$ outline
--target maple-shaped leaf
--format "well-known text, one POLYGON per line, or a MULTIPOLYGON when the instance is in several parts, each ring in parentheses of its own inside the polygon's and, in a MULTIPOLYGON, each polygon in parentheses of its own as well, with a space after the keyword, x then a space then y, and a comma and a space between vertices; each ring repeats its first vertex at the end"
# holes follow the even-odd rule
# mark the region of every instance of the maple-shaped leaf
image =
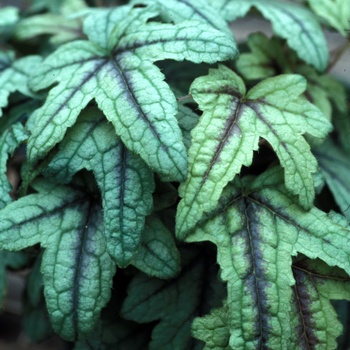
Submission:
POLYGON ((316 69, 306 64, 298 59, 294 51, 287 48, 282 40, 275 37, 269 38, 264 33, 254 33, 248 37, 247 43, 251 52, 247 53, 242 53, 237 60, 236 65, 239 72, 244 78, 249 80, 262 79, 280 74, 286 74, 295 73, 304 76, 307 80, 307 88, 304 95, 313 103, 330 119, 334 109, 343 113, 347 111, 346 100, 346 94, 344 86, 337 80, 329 74, 319 74, 316 69))
POLYGON ((149 350, 158 349, 178 349, 180 350, 194 347, 194 342, 191 336, 191 323, 194 317, 199 316, 204 312, 208 312, 211 307, 217 307, 224 293, 222 288, 222 284, 217 281, 217 271, 213 260, 209 257, 192 250, 182 249, 182 270, 177 278, 169 281, 164 281, 149 277, 141 273, 135 276, 131 282, 128 289, 128 295, 124 302, 121 311, 121 316, 126 319, 133 320, 139 323, 146 323, 158 320, 160 321, 154 328, 152 334, 152 339, 149 345, 149 350))
POLYGON ((129 151, 115 133, 113 126, 107 122, 101 112, 95 109, 91 109, 84 112, 73 127, 68 131, 65 138, 60 144, 58 153, 53 157, 46 174, 54 177, 60 182, 69 183, 75 173, 84 168, 93 172, 102 196, 102 203, 104 211, 104 226, 108 252, 120 266, 126 266, 134 256, 140 244, 140 237, 144 227, 145 216, 149 214, 152 208, 152 193, 154 189, 153 173, 140 157, 129 151))
POLYGON ((348 155, 341 149, 337 146, 329 139, 313 151, 313 152, 317 159, 325 180, 342 212, 348 219, 350 222, 350 176, 349 178, 350 161, 348 155))
POLYGON ((4 131, 3 132, 0 137, 0 208, 4 207, 8 203, 11 201, 10 193, 12 189, 12 186, 9 181, 7 175, 7 164, 8 158, 12 155, 19 145, 27 139, 29 135, 25 130, 22 124, 16 123, 4 131))
POLYGON ((12 52, 6 52, 4 51, 0 53, 0 116, 2 116, 2 108, 7 106, 8 102, 8 98, 11 93, 18 91, 27 96, 34 96, 30 90, 28 86, 28 80, 29 76, 33 71, 37 69, 41 61, 41 56, 30 56, 15 60, 14 53, 12 52))
POLYGON ((187 165, 186 151, 182 141, 181 132, 176 119, 177 106, 175 97, 166 83, 163 75, 153 62, 166 59, 181 60, 185 59, 198 63, 203 61, 213 63, 219 60, 226 60, 236 56, 237 50, 233 39, 204 23, 196 21, 186 21, 176 24, 161 23, 148 20, 158 16, 159 12, 156 6, 134 6, 129 5, 110 10, 95 11, 84 21, 84 30, 89 40, 72 42, 62 46, 46 59, 31 82, 31 86, 37 90, 46 88, 58 81, 58 85, 51 89, 44 105, 32 115, 34 126, 28 144, 28 156, 31 162, 45 156, 50 149, 63 139, 66 129, 74 124, 81 110, 94 98, 128 149, 140 155, 150 167, 170 180, 183 180, 186 175, 187 165))
POLYGON ((313 11, 328 22, 328 24, 340 32, 344 36, 346 36, 350 29, 350 21, 349 23, 350 15, 350 8, 348 0, 308 0, 308 2, 313 11))
POLYGON ((320 259, 312 260, 303 258, 294 263, 292 267, 295 284, 293 287, 293 304, 291 316, 292 320, 293 332, 290 336, 291 343, 295 343, 296 340, 297 349, 313 348, 333 349, 337 348, 337 338, 342 332, 343 327, 339 321, 333 306, 329 300, 350 300, 350 277, 342 270, 336 267, 331 267, 326 264, 320 259))
POLYGON ((310 150, 310 146, 300 134, 307 133, 320 138, 325 137, 331 129, 331 125, 327 119, 316 107, 300 96, 306 89, 306 80, 299 75, 282 75, 264 80, 247 92, 242 79, 228 68, 220 65, 219 69, 211 69, 208 76, 197 78, 191 86, 191 94, 203 112, 196 127, 192 130, 192 145, 189 150, 189 174, 187 180, 180 186, 179 193, 183 198, 178 207, 177 222, 178 237, 182 239, 201 217, 202 213, 214 209, 224 187, 240 170, 243 165, 248 166, 252 163, 253 150, 257 150, 260 137, 268 141, 276 153, 284 169, 286 186, 292 192, 299 195, 300 203, 306 208, 310 208, 314 199, 314 182, 311 174, 317 170, 317 162, 310 150))
POLYGON ((209 3, 220 12, 221 16, 228 21, 234 21, 236 18, 245 16, 253 6, 267 19, 271 22, 274 33, 279 36, 287 40, 289 46, 295 50, 300 58, 312 65, 320 71, 324 71, 327 66, 329 58, 328 48, 326 39, 321 27, 315 15, 308 9, 300 5, 291 2, 275 0, 262 1, 260 0, 209 0, 209 3))
POLYGON ((40 243, 45 250, 42 261, 41 270, 43 276, 45 297, 53 328, 65 339, 74 340, 79 333, 86 333, 92 329, 101 310, 110 298, 110 290, 112 283, 112 278, 115 272, 115 266, 108 253, 104 233, 102 210, 92 194, 80 190, 58 185, 44 180, 35 182, 34 186, 38 192, 21 198, 0 210, 0 245, 2 249, 13 250, 19 250, 40 243))
MULTIPOLYGON (((229 184, 225 189, 216 208, 204 216, 198 224, 187 237, 187 241, 212 241, 217 247, 222 280, 227 283, 228 324, 230 333, 230 347, 234 349, 249 348, 291 349, 299 335, 305 308, 298 313, 293 306, 296 281, 293 275, 292 257, 300 253, 311 259, 320 259, 329 266, 337 266, 350 275, 350 248, 349 244, 350 230, 348 224, 344 225, 344 216, 327 214, 314 207, 307 211, 301 207, 296 198, 283 185, 283 173, 280 167, 274 167, 256 178, 248 176, 229 184), (296 312, 300 321, 295 322, 296 312)), ((323 331, 327 326, 325 319, 318 319, 317 324, 310 323, 308 331, 314 338, 310 340, 309 347, 314 343, 314 339, 322 343, 323 331)), ((315 304, 326 314, 329 308, 323 301, 315 304)), ((314 306, 310 300, 308 304, 312 310, 314 306)), ((337 325, 328 325, 336 331, 337 325)))

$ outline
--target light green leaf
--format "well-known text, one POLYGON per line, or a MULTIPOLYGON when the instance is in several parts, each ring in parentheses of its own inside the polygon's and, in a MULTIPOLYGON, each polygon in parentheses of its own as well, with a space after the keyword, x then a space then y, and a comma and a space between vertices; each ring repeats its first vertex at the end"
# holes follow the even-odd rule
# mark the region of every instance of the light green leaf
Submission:
POLYGON ((238 71, 242 74, 245 79, 261 79, 276 75, 283 73, 294 73, 302 75, 307 79, 307 89, 304 94, 309 100, 313 103, 330 119, 333 113, 333 108, 343 113, 347 110, 346 101, 346 93, 343 85, 337 80, 329 74, 319 74, 314 68, 299 61, 296 56, 295 52, 285 47, 283 41, 274 37, 270 38, 261 33, 256 33, 248 36, 248 45, 251 52, 241 54, 236 63, 238 71))
POLYGON ((147 219, 143 234, 142 235, 142 243, 140 249, 131 262, 131 264, 150 276, 165 279, 173 278, 180 272, 180 256, 175 243, 174 238, 167 228, 163 224, 160 219, 155 216, 152 216, 147 219))
POLYGON ((350 161, 348 155, 335 145, 330 139, 326 141, 320 147, 316 148, 313 152, 317 159, 322 172, 325 178, 326 182, 332 193, 336 202, 345 216, 346 216, 350 222, 350 176, 349 178, 350 161))
MULTIPOLYGON (((318 258, 330 266, 337 266, 350 275, 350 248, 348 243, 350 232, 349 226, 344 226, 344 218, 334 215, 328 215, 314 207, 309 210, 303 209, 283 184, 283 175, 280 168, 273 168, 256 178, 246 177, 226 187, 217 207, 203 217, 191 234, 187 236, 187 241, 195 242, 209 240, 217 246, 222 279, 227 282, 228 297, 227 301, 230 335, 230 347, 234 349, 247 348, 291 349, 305 328, 302 311, 296 311, 293 305, 295 280, 292 269, 292 257, 300 253, 312 259, 318 258), (296 322, 296 313, 300 316, 296 322)), ((328 330, 329 334, 337 332, 338 325, 331 325, 316 313, 317 322, 307 329, 310 335, 308 346, 312 346, 314 339, 324 345, 324 330, 328 327, 335 327, 328 330)), ((316 305, 326 314, 329 307, 315 300, 316 305)), ((313 303, 308 310, 313 309, 313 303)))
POLYGON ((293 272, 295 283, 293 287, 294 303, 292 310, 292 321, 298 336, 297 338, 292 334, 290 339, 292 344, 297 340, 297 349, 303 349, 317 344, 317 347, 321 349, 337 349, 337 338, 341 333, 343 328, 329 299, 336 300, 350 300, 350 277, 342 270, 335 267, 330 267, 321 260, 311 260, 303 258, 293 265, 293 272))
POLYGON ((128 288, 128 295, 124 302, 121 312, 122 317, 128 319, 143 323, 151 322, 156 320, 160 320, 158 324, 154 327, 152 334, 152 339, 149 344, 149 350, 162 349, 166 350, 175 349, 188 349, 193 343, 190 326, 193 318, 203 312, 208 312, 210 307, 217 307, 220 299, 217 297, 222 297, 221 289, 217 287, 216 269, 212 260, 208 256, 200 255, 192 248, 191 251, 182 250, 182 270, 177 278, 169 281, 164 281, 157 279, 148 277, 140 273, 134 277, 128 288))
POLYGON ((68 131, 65 139, 61 142, 59 151, 54 157, 50 164, 46 174, 55 177, 59 182, 68 183, 76 172, 84 168, 93 172, 102 195, 102 202, 104 213, 105 236, 109 253, 120 266, 126 266, 134 256, 140 244, 140 237, 143 230, 146 215, 150 214, 152 207, 152 193, 154 189, 153 173, 141 158, 129 151, 115 134, 113 126, 107 122, 101 112, 95 109, 91 109, 84 112, 73 127, 68 131))
POLYGON ((229 342, 230 334, 229 326, 228 310, 227 305, 223 307, 218 309, 214 309, 209 315, 202 317, 196 318, 192 324, 192 332, 195 338, 199 339, 206 343, 205 349, 222 350, 230 350, 229 342))
POLYGON ((81 28, 81 20, 78 19, 68 18, 62 15, 50 13, 42 14, 28 17, 21 20, 16 26, 13 35, 15 39, 24 41, 41 35, 52 35, 50 42, 55 45, 58 45, 78 39, 82 37, 81 28))
POLYGON ((350 8, 348 0, 308 0, 309 5, 315 13, 327 21, 328 24, 340 32, 345 37, 350 29, 350 8))
POLYGON ((45 104, 32 115, 34 125, 28 145, 28 156, 31 161, 36 161, 44 156, 56 144, 61 141, 67 128, 73 125, 81 110, 94 98, 128 149, 141 156, 151 168, 170 180, 182 181, 186 175, 187 157, 180 130, 176 121, 177 106, 175 97, 164 80, 164 76, 152 62, 165 59, 188 60, 198 63, 203 61, 210 63, 235 57, 237 53, 236 45, 225 33, 221 33, 206 24, 194 21, 186 21, 175 25, 152 22, 146 23, 148 19, 157 15, 159 11, 153 6, 139 7, 123 6, 115 9, 94 12, 85 21, 84 30, 90 41, 76 41, 62 46, 46 59, 30 85, 37 90, 46 88, 58 81, 58 85, 51 89, 45 104))
POLYGON ((19 9, 16 7, 11 6, 8 6, 0 8, 0 33, 2 34, 7 32, 9 28, 10 27, 14 25, 18 21, 19 17, 19 9))
POLYGON ((271 22, 274 33, 279 36, 287 40, 289 46, 295 50, 300 58, 312 65, 319 71, 324 71, 328 64, 329 56, 327 43, 321 27, 313 13, 306 8, 294 3, 280 0, 270 0, 266 1, 256 0, 210 0, 210 2, 215 8, 220 10, 221 15, 229 21, 234 21, 236 18, 245 16, 251 7, 256 7, 263 16, 271 22))
POLYGON ((226 67, 220 65, 220 68, 209 72, 208 76, 197 78, 191 88, 191 94, 198 104, 203 113, 198 124, 192 131, 192 145, 189 151, 189 177, 180 187, 179 192, 182 199, 178 207, 177 220, 177 233, 179 238, 183 239, 187 233, 198 221, 204 212, 209 212, 215 208, 223 188, 239 173, 243 165, 247 166, 251 164, 254 150, 258 149, 259 136, 264 138, 274 149, 284 169, 286 187, 293 193, 298 194, 301 205, 310 209, 314 199, 314 182, 311 174, 317 171, 317 162, 310 151, 310 146, 300 134, 308 133, 319 138, 324 138, 331 129, 330 123, 318 109, 299 95, 305 91, 306 85, 305 79, 298 75, 283 75, 264 80, 247 93, 242 79, 226 67))
MULTIPOLYGON (((232 32, 224 19, 213 7, 209 5, 207 0, 170 0, 166 1, 158 0, 143 0, 142 3, 158 4, 160 9, 160 15, 165 21, 178 23, 189 19, 193 20, 197 20, 208 24, 220 31, 225 32, 232 36, 232 32), (174 9, 178 9, 175 12, 174 9)), ((131 3, 139 3, 139 0, 135 0, 131 3)))
POLYGON ((0 249, 19 250, 38 243, 45 248, 41 269, 43 276, 45 297, 53 328, 65 339, 72 340, 76 338, 79 333, 85 333, 91 331, 101 310, 109 299, 112 280, 115 270, 114 264, 108 253, 105 240, 101 209, 90 194, 48 182, 37 182, 36 187, 39 193, 25 196, 0 210, 0 249))
POLYGON ((8 98, 11 93, 18 91, 27 96, 34 96, 28 87, 28 78, 31 73, 37 69, 42 59, 38 56, 30 56, 15 60, 13 52, 4 52, 0 52, 0 87, 1 85, 0 94, 0 116, 2 116, 2 108, 7 106, 8 102, 8 98))
POLYGON ((2 133, 0 137, 0 201, 0 208, 4 207, 8 203, 11 201, 10 192, 12 188, 7 176, 7 163, 9 156, 12 156, 18 145, 27 139, 29 135, 25 130, 22 124, 16 123, 2 133))

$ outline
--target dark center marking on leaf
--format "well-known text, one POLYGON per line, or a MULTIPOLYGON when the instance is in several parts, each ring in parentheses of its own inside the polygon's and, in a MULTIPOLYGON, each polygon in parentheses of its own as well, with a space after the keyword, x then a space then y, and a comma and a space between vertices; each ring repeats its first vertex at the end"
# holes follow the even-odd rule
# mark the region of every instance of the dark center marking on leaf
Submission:
POLYGON ((203 175, 200 187, 201 188, 208 178, 208 176, 215 164, 220 163, 220 155, 223 149, 233 136, 241 134, 241 131, 238 125, 238 122, 243 110, 241 102, 237 99, 235 99, 232 104, 231 111, 232 111, 230 116, 227 120, 224 128, 222 134, 218 136, 219 141, 211 159, 208 167, 203 175))
POLYGON ((201 12, 199 8, 194 6, 187 0, 178 0, 178 2, 186 4, 188 7, 192 9, 194 13, 195 13, 200 17, 204 19, 206 23, 208 23, 213 27, 219 30, 221 30, 221 28, 219 28, 212 22, 210 18, 201 12))
POLYGON ((69 94, 65 99, 57 108, 55 111, 41 128, 40 133, 50 124, 54 124, 52 121, 59 112, 65 107, 68 102, 77 92, 81 90, 81 87, 85 84, 92 78, 96 75, 96 73, 109 61, 106 59, 99 59, 101 60, 97 60, 94 69, 85 74, 83 78, 79 84, 73 88, 69 94))
POLYGON ((84 210, 85 214, 83 218, 82 222, 76 236, 77 240, 75 242, 74 253, 75 253, 73 258, 76 263, 74 267, 74 272, 72 290, 72 303, 73 307, 72 314, 73 324, 75 337, 78 335, 79 325, 80 322, 78 313, 81 306, 80 303, 80 295, 81 279, 84 279, 90 273, 87 270, 89 265, 86 261, 91 253, 87 252, 92 250, 90 246, 88 250, 88 245, 92 243, 91 236, 93 235, 94 231, 91 225, 95 225, 91 222, 95 216, 94 212, 100 209, 91 201, 85 205, 89 207, 84 210))
POLYGON ((244 198, 241 202, 242 209, 245 214, 245 228, 241 232, 246 235, 246 241, 249 246, 250 260, 250 267, 244 284, 250 292, 252 301, 257 303, 257 309, 258 313, 256 321, 256 333, 255 335, 258 340, 257 348, 266 348, 267 338, 270 328, 271 328, 268 321, 270 315, 268 302, 267 301, 267 294, 265 290, 268 286, 265 269, 263 265, 264 259, 263 251, 261 249, 261 245, 264 243, 260 231, 263 226, 257 215, 261 208, 244 198))
POLYGON ((313 45, 316 50, 318 56, 319 62, 322 62, 322 58, 320 56, 318 49, 319 45, 316 44, 313 39, 308 29, 306 28, 305 27, 303 22, 296 16, 291 12, 284 8, 285 7, 274 5, 279 8, 279 11, 290 17, 293 21, 297 23, 300 28, 302 28, 302 31, 303 33, 309 40, 313 45))
POLYGON ((309 293, 307 287, 307 277, 301 270, 293 268, 292 271, 296 282, 293 288, 294 298, 294 302, 298 313, 299 319, 298 326, 296 327, 296 331, 298 338, 296 342, 301 348, 310 349, 316 349, 316 346, 319 342, 314 332, 313 333, 314 326, 312 318, 312 314, 311 305, 312 301, 309 293))

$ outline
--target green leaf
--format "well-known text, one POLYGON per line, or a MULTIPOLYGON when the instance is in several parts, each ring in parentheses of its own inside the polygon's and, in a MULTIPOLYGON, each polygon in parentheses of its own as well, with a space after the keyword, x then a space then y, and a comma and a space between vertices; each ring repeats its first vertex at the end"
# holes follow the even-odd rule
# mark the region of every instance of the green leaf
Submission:
MULTIPOLYGON (((109 350, 113 349, 124 350, 143 350, 147 349, 148 344, 150 337, 150 332, 148 329, 137 323, 123 319, 119 316, 121 296, 115 290, 111 300, 108 304, 108 307, 103 310, 101 314, 101 318, 93 331, 85 335, 81 335, 75 343, 74 350, 84 350, 88 349, 95 350, 109 350)), ((117 276, 118 283, 119 281, 117 276)))
POLYGON ((13 35, 15 39, 23 41, 42 35, 52 35, 50 42, 55 45, 59 45, 82 37, 81 28, 81 20, 74 18, 68 18, 62 15, 50 13, 32 16, 22 19, 16 26, 13 35))
POLYGON ((2 34, 7 32, 9 28, 16 24, 19 18, 19 11, 17 7, 9 6, 4 7, 0 8, 0 33, 2 34))
POLYGON ((139 7, 123 6, 115 9, 93 12, 84 23, 84 30, 90 41, 76 41, 62 46, 45 60, 38 73, 31 81, 31 86, 37 90, 46 88, 58 81, 58 85, 51 89, 45 104, 32 115, 34 125, 28 145, 28 157, 33 162, 44 156, 56 144, 62 140, 67 128, 73 125, 81 110, 94 98, 128 149, 141 156, 151 168, 170 180, 182 181, 186 175, 187 160, 180 130, 176 121, 177 106, 175 97, 164 80, 164 76, 152 62, 165 59, 182 60, 186 59, 198 63, 203 61, 210 63, 235 57, 237 53, 236 45, 225 33, 221 33, 206 24, 194 21, 187 21, 172 25, 146 21, 158 15, 159 11, 153 6, 139 7))
POLYGON ((129 151, 115 134, 113 126, 107 122, 101 112, 95 109, 91 109, 84 112, 73 127, 68 131, 65 139, 61 142, 59 151, 54 157, 50 164, 46 174, 55 177, 59 182, 68 183, 76 172, 84 168, 93 172, 102 195, 102 203, 104 211, 104 218, 105 234, 109 253, 120 266, 126 266, 134 256, 140 244, 140 237, 143 230, 146 215, 150 214, 152 207, 152 193, 154 189, 153 173, 141 158, 129 151))
POLYGON ((293 273, 295 281, 295 286, 293 287, 294 305, 292 312, 294 317, 293 324, 297 333, 297 339, 294 333, 291 337, 291 343, 298 339, 297 344, 300 349, 306 348, 317 344, 317 348, 332 349, 337 349, 337 338, 342 332, 342 326, 332 305, 329 300, 350 300, 350 277, 342 270, 335 267, 329 267, 322 261, 318 259, 315 260, 303 259, 293 265, 293 273), (316 338, 313 333, 317 334, 316 338))
POLYGON ((312 67, 302 62, 298 61, 295 52, 285 47, 284 42, 274 37, 269 38, 264 34, 260 33, 256 33, 249 36, 247 44, 251 52, 241 54, 238 59, 236 64, 239 72, 245 79, 261 79, 276 75, 283 73, 294 73, 302 75, 307 79, 307 89, 304 94, 309 100, 313 103, 330 119, 333 111, 332 105, 339 111, 343 113, 347 110, 346 101, 346 93, 343 85, 337 80, 329 74, 320 74, 312 67))
POLYGON ((228 325, 229 325, 228 310, 227 306, 218 309, 214 309, 210 314, 200 318, 196 318, 192 324, 192 330, 194 337, 206 343, 205 349, 225 350, 229 350, 231 349, 229 345, 230 331, 228 325))
POLYGON ((313 13, 304 7, 290 2, 275 0, 264 1, 258 0, 233 0, 229 1, 225 0, 210 0, 210 2, 216 9, 220 10, 221 15, 229 21, 234 21, 236 18, 245 16, 251 7, 256 7, 263 16, 271 22, 274 33, 279 36, 287 40, 289 46, 295 50, 300 58, 312 65, 319 71, 324 71, 328 64, 329 56, 327 43, 321 27, 313 13))
POLYGON ((12 156, 17 147, 24 141, 28 138, 28 134, 25 130, 22 124, 16 123, 2 133, 0 137, 0 208, 4 207, 5 205, 11 201, 10 193, 12 189, 12 186, 9 181, 7 175, 7 163, 9 156, 12 156))
POLYGON ((327 184, 331 191, 337 204, 338 204, 342 212, 350 222, 350 180, 349 176, 350 162, 348 155, 335 145, 330 139, 326 141, 320 147, 316 148, 313 152, 316 157, 327 184))
POLYGON ((41 61, 40 56, 30 56, 16 60, 15 61, 13 52, 4 52, 0 52, 0 87, 1 85, 0 94, 0 116, 2 116, 2 108, 7 106, 8 102, 8 98, 11 93, 18 91, 27 96, 34 96, 28 87, 28 78, 31 73, 36 70, 39 65, 41 61))
MULTIPOLYGON (((350 248, 348 243, 350 231, 349 226, 344 225, 344 218, 336 215, 327 214, 314 207, 307 211, 299 205, 296 199, 283 185, 283 173, 279 167, 266 171, 257 178, 245 177, 228 185, 225 189, 216 208, 203 217, 191 234, 187 236, 187 241, 196 242, 209 240, 217 246, 222 280, 227 283, 228 326, 230 331, 230 347, 234 349, 247 348, 291 349, 305 328, 303 318, 304 312, 310 312, 316 304, 325 316, 330 308, 322 302, 318 302, 315 298, 306 303, 304 310, 296 310, 293 304, 296 284, 292 268, 292 257, 300 253, 311 259, 319 258, 328 266, 337 266, 350 275, 350 248)), ((330 327, 328 334, 337 332, 338 325, 329 325, 326 317, 320 318, 318 311, 314 316, 318 319, 315 326, 311 321, 307 329, 309 342, 307 347, 311 348, 315 342, 324 343, 324 330, 330 327)), ((332 294, 326 298, 334 298, 332 294)))
POLYGON ((193 343, 190 326, 194 317, 199 315, 203 312, 209 311, 209 307, 217 307, 223 294, 216 277, 216 269, 212 260, 197 253, 192 248, 191 252, 183 250, 182 258, 183 266, 180 274, 175 280, 165 281, 148 277, 140 273, 134 277, 128 288, 128 295, 122 307, 121 313, 122 317, 142 323, 148 323, 156 320, 160 320, 158 324, 154 327, 152 334, 152 339, 149 345, 149 350, 158 349, 162 349, 166 350, 171 349, 188 349, 193 343))
MULTIPOLYGON (((220 31, 225 32, 232 36, 232 32, 223 18, 213 7, 209 5, 207 0, 170 0, 166 1, 158 0, 143 0, 142 3, 159 4, 161 18, 162 17, 165 21, 178 23, 187 20, 197 20, 208 24, 220 31)), ((135 0, 131 3, 139 3, 139 0, 135 0)))
POLYGON ((315 13, 327 21, 328 24, 340 32, 345 37, 350 29, 350 21, 349 23, 350 15, 350 8, 348 0, 308 0, 309 5, 315 13))
POLYGON ((259 136, 264 138, 274 149, 284 169, 286 186, 291 192, 298 194, 301 205, 310 209, 314 199, 314 182, 311 174, 317 171, 317 162, 310 151, 310 146, 300 134, 307 133, 320 138, 325 137, 331 128, 330 123, 316 107, 299 96, 306 88, 306 80, 298 75, 282 75, 267 79, 257 85, 247 93, 242 79, 226 67, 220 65, 219 69, 209 71, 209 76, 197 78, 191 88, 191 94, 198 104, 203 113, 198 124, 192 131, 192 145, 189 151, 189 177, 180 187, 179 192, 182 199, 178 207, 177 222, 177 233, 179 238, 183 239, 187 233, 198 221, 203 213, 214 209, 223 189, 240 171, 243 165, 247 166, 251 164, 254 150, 258 149, 259 136))
POLYGON ((144 231, 142 235, 142 243, 140 249, 131 262, 131 264, 150 276, 166 279, 175 277, 180 272, 180 256, 175 243, 174 238, 167 228, 163 224, 160 219, 155 216, 152 216, 147 219, 144 231))
POLYGON ((101 209, 90 194, 62 186, 58 186, 47 181, 36 182, 36 189, 40 192, 23 197, 0 210, 0 249, 19 250, 38 243, 45 248, 41 269, 43 275, 45 298, 53 327, 57 333, 67 340, 74 340, 79 333, 89 332, 93 328, 100 311, 109 299, 112 280, 115 270, 114 264, 108 253, 105 240, 101 209))

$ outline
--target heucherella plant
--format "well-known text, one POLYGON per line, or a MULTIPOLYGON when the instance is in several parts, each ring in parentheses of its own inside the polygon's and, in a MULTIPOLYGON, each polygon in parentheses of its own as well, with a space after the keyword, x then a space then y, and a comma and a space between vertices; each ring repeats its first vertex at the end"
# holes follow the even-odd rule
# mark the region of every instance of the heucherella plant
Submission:
POLYGON ((24 270, 23 331, 34 343, 56 334, 73 349, 177 349, 346 349, 350 344, 349 310, 350 290, 350 143, 349 82, 332 76, 332 69, 350 46, 350 6, 347 0, 298 1, 270 0, 89 0, 32 0, 16 6, 0 6, 0 302, 6 309, 6 275, 24 270), (237 44, 231 22, 258 15, 271 23, 272 37, 253 28, 245 40, 237 44), (331 54, 324 31, 333 31, 344 44, 331 54))

